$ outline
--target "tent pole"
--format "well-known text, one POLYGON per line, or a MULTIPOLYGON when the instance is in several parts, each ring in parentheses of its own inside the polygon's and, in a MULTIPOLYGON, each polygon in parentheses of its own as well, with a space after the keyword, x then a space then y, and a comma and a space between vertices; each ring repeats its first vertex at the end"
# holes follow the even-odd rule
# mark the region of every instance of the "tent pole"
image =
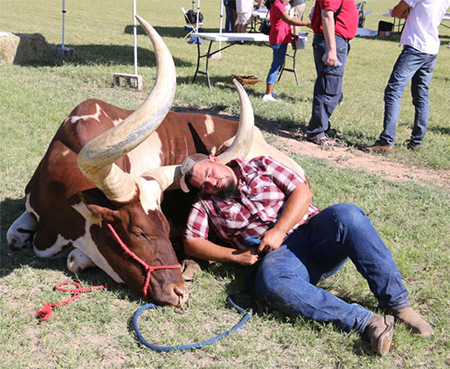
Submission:
POLYGON ((136 13, 136 0, 133 0, 133 23, 134 43, 134 74, 136 75, 138 74, 137 69, 137 32, 136 13))
POLYGON ((137 32, 136 9, 136 0, 133 0, 133 27, 134 49, 134 74, 118 73, 114 73, 113 77, 114 85, 120 86, 120 82, 121 78, 124 79, 126 86, 133 87, 131 80, 136 81, 134 86, 138 91, 142 89, 143 85, 142 76, 137 74, 137 32))
POLYGON ((65 0, 62 0, 62 48, 64 48, 64 32, 65 12, 65 0))
POLYGON ((198 33, 199 30, 199 21, 200 5, 200 0, 198 0, 197 5, 196 23, 196 29, 198 33))
MULTIPOLYGON (((223 13, 224 5, 223 0, 220 0, 221 4, 220 9, 220 14, 219 29, 219 33, 222 33, 223 21, 223 13)), ((220 51, 212 55, 212 58, 215 59, 221 59, 222 57, 222 55, 220 51)), ((221 41, 219 41, 219 50, 221 50, 221 41)))
POLYGON ((57 55, 58 57, 73 56, 74 54, 74 49, 72 48, 65 47, 65 12, 66 14, 65 5, 65 0, 63 0, 62 3, 62 43, 61 48, 58 48, 57 55))

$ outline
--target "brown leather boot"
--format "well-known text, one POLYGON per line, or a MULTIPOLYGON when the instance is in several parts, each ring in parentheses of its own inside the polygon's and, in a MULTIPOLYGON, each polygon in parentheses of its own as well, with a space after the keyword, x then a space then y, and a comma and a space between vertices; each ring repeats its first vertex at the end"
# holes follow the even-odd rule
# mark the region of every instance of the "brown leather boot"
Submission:
POLYGON ((359 149, 366 152, 389 152, 393 150, 393 147, 391 146, 384 145, 378 140, 372 145, 367 146, 363 145, 359 146, 359 149))
POLYGON ((410 307, 405 307, 407 308, 400 309, 392 312, 396 318, 400 321, 404 323, 411 329, 420 337, 424 338, 429 337, 434 335, 434 331, 430 325, 421 315, 416 312, 410 307))
POLYGON ((388 353, 391 347, 392 340, 394 329, 394 317, 390 315, 383 316, 378 314, 373 314, 365 329, 364 334, 368 339, 371 345, 372 350, 376 352, 380 355, 384 355, 388 353))

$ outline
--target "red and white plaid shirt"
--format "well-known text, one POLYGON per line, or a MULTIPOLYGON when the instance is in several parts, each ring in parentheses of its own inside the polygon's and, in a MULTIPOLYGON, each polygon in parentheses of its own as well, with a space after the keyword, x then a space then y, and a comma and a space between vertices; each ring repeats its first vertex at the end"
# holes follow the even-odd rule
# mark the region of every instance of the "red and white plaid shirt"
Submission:
MULTIPOLYGON (((219 237, 236 248, 241 249, 247 247, 243 241, 248 237, 261 235, 274 226, 281 215, 287 199, 297 186, 305 181, 299 175, 289 168, 267 156, 261 156, 247 162, 237 159, 231 161, 226 165, 239 168, 238 187, 240 198, 225 199, 200 192, 194 203, 188 219, 184 234, 185 239, 194 238, 208 239, 209 226, 211 225, 219 237)), ((307 212, 303 218, 290 230, 289 234, 299 226, 308 222, 310 218, 317 214, 320 210, 310 204, 307 212)))

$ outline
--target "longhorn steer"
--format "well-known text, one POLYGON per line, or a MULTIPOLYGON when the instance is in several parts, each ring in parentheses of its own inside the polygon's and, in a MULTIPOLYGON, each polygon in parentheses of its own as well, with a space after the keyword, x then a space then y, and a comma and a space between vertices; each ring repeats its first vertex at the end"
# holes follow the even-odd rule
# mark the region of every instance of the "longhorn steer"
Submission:
POLYGON ((8 245, 18 248, 33 244, 35 253, 41 257, 52 257, 64 254, 73 248, 68 257, 68 268, 73 272, 95 264, 118 282, 125 282, 133 292, 163 305, 176 305, 185 301, 188 294, 179 270, 157 270, 152 273, 148 289, 144 290, 146 274, 141 265, 133 260, 123 258, 123 250, 104 223, 112 224, 120 237, 137 256, 150 266, 174 265, 178 263, 169 239, 169 226, 160 206, 165 188, 177 188, 177 165, 189 154, 200 152, 216 154, 225 162, 234 157, 248 158, 260 155, 270 155, 304 175, 302 168, 288 157, 266 143, 259 130, 253 127, 253 110, 244 89, 237 84, 241 105, 240 123, 203 114, 167 112, 172 101, 175 87, 175 73, 172 59, 162 40, 148 23, 138 17, 154 45, 158 66, 158 73, 154 88, 146 100, 137 111, 125 110, 95 99, 88 100, 78 105, 64 121, 50 144, 49 148, 26 188, 26 211, 11 225, 7 235, 8 245), (235 144, 229 146, 236 135, 235 144))

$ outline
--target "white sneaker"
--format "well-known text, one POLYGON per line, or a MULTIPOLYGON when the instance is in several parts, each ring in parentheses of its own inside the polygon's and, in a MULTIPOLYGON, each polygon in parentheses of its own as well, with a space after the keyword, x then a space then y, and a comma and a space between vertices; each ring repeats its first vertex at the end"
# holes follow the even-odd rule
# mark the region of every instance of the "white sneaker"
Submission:
POLYGON ((268 101, 275 102, 279 102, 278 100, 274 98, 271 94, 265 94, 263 97, 263 101, 267 102, 268 101))

